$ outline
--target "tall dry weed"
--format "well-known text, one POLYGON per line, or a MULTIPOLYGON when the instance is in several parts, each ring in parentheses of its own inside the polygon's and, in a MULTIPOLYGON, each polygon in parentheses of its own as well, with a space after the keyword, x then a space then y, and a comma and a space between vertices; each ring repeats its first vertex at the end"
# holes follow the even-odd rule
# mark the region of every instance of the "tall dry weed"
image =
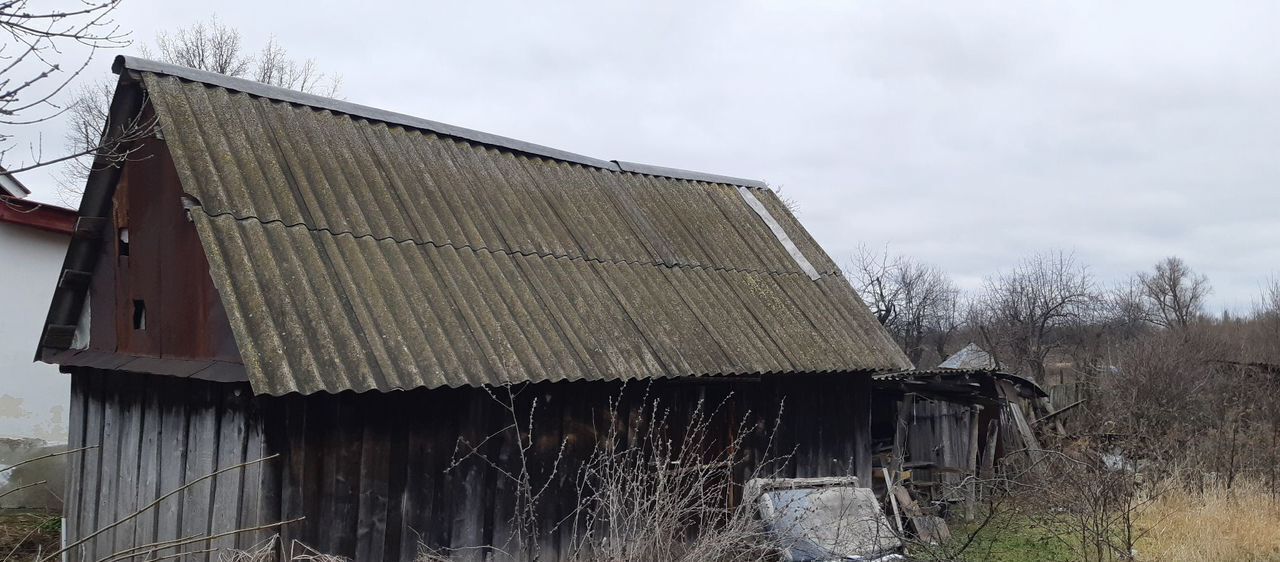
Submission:
POLYGON ((1270 560, 1280 560, 1280 503, 1263 482, 1251 479, 1235 481, 1230 488, 1216 484, 1199 487, 1180 486, 1173 488, 1144 509, 1139 516, 1142 525, 1151 529, 1147 537, 1138 543, 1138 559, 1165 562, 1199 561, 1204 562, 1240 562, 1270 560))
MULTIPOLYGON (((774 455, 772 430, 765 433, 768 443, 744 479, 740 469, 747 460, 743 440, 754 431, 751 412, 730 421, 720 404, 698 403, 694 410, 676 421, 667 406, 645 392, 635 418, 619 409, 620 399, 611 400, 606 422, 585 460, 572 468, 559 456, 552 467, 532 468, 522 453, 518 470, 503 473, 513 479, 515 514, 509 525, 518 534, 502 545, 476 545, 492 560, 538 560, 542 542, 551 538, 539 523, 546 518, 548 482, 532 478, 534 472, 556 475, 568 470, 568 488, 553 489, 556 494, 572 494, 576 506, 549 531, 561 535, 558 558, 575 562, 620 562, 656 560, 671 562, 746 562, 774 560, 778 545, 756 518, 754 503, 740 501, 744 481, 757 477, 769 477, 789 461, 789 455, 774 455), (729 423, 739 425, 727 442, 716 440, 715 423, 729 423)), ((516 415, 513 396, 493 396, 512 412, 512 425, 503 431, 514 431, 523 453, 528 451, 536 431, 530 415, 516 415)), ((471 556, 475 552, 457 552, 420 545, 419 562, 439 562, 471 556)), ((475 446, 463 445, 460 460, 480 454, 475 446)), ((498 466, 493 459, 483 459, 492 466, 498 466)))

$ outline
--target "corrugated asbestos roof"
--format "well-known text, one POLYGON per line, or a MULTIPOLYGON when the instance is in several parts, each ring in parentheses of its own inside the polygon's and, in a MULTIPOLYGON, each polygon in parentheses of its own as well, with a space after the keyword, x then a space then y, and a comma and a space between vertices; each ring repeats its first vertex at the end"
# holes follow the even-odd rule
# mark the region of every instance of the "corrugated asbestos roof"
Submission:
POLYGON ((122 59, 117 64, 140 74, 185 190, 199 201, 192 213, 255 391, 270 394, 379 390, 545 380, 593 380, 708 375, 889 370, 909 365, 826 255, 773 192, 751 181, 627 163, 607 162, 386 112, 137 59, 122 59))
POLYGON ((950 356, 935 368, 939 369, 972 370, 999 370, 1000 368, 993 356, 974 343, 969 344, 950 356))

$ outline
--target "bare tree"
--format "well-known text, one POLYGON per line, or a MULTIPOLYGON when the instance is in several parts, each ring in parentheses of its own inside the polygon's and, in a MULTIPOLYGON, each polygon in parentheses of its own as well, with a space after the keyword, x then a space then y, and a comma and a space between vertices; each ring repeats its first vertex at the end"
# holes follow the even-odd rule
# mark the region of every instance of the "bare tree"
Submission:
POLYGON ((947 294, 941 301, 935 312, 930 318, 927 338, 931 344, 939 362, 945 359, 950 351, 948 347, 953 338, 966 324, 965 310, 967 301, 964 295, 954 283, 947 277, 947 294))
POLYGON ((1274 277, 1269 279, 1263 289, 1263 296, 1261 306, 1261 310, 1263 314, 1280 314, 1280 277, 1274 277))
MULTIPOLYGON (((169 63, 258 81, 267 84, 325 96, 337 95, 341 82, 340 77, 325 75, 313 60, 295 60, 273 37, 256 53, 247 50, 239 31, 220 22, 215 16, 208 22, 201 22, 169 32, 161 32, 155 37, 155 52, 144 45, 141 49, 142 54, 169 63)), ((103 126, 114 89, 114 82, 104 81, 81 86, 69 111, 70 126, 65 139, 70 153, 92 155, 84 150, 101 142, 103 126)), ((92 166, 88 158, 78 158, 62 172, 59 183, 69 198, 77 197, 92 166)))
MULTIPOLYGON (((111 17, 120 0, 62 2, 66 7, 41 6, 33 11, 27 0, 0 0, 0 30, 6 41, 0 47, 0 125, 13 126, 43 122, 60 114, 65 108, 57 103, 57 98, 84 70, 98 49, 121 47, 129 44, 128 33, 121 30, 111 17), (88 48, 80 64, 67 67, 60 60, 69 48, 88 48)), ((32 156, 33 162, 20 166, 8 166, 10 174, 66 159, 60 158, 45 160, 37 149, 32 156)), ((12 135, 0 129, 0 162, 12 147, 8 145, 12 135)))
POLYGON ((850 270, 856 288, 879 322, 885 326, 913 363, 918 363, 923 355, 927 338, 935 337, 935 347, 945 347, 946 341, 959 325, 958 303, 959 292, 952 280, 939 268, 901 256, 890 256, 887 250, 877 252, 861 245, 855 255, 850 270))
POLYGON ((1207 277, 1196 273, 1180 258, 1171 256, 1157 263, 1152 272, 1143 272, 1136 275, 1134 282, 1139 300, 1138 311, 1148 323, 1170 329, 1183 329, 1204 314, 1204 300, 1211 291, 1207 277))
POLYGON ((1056 252, 1035 255, 1024 260, 1011 270, 987 279, 983 290, 975 302, 973 319, 986 341, 986 349, 1007 352, 1012 360, 1026 367, 1033 376, 1043 378, 1046 359, 1051 353, 1064 347, 1076 333, 1074 329, 1091 321, 1099 300, 1092 277, 1087 268, 1077 262, 1073 254, 1056 252))
MULTIPOLYGON (((251 60, 242 47, 242 39, 239 31, 220 23, 215 15, 209 23, 198 22, 188 27, 169 32, 160 32, 156 37, 155 43, 161 60, 174 64, 234 76, 244 76, 251 70, 251 60)), ((144 48, 144 55, 151 56, 150 52, 144 48)))

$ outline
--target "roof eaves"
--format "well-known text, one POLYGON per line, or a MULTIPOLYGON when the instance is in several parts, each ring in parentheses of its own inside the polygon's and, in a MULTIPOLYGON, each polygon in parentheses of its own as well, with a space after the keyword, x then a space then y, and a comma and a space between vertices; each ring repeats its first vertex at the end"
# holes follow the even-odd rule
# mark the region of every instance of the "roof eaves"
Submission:
POLYGON ((11 197, 18 198, 22 198, 31 194, 31 191, 9 172, 0 166, 0 188, 11 197))
POLYGON ((4 196, 0 196, 0 222, 10 223, 61 234, 69 235, 74 232, 77 215, 76 211, 55 205, 34 202, 28 200, 4 196))
POLYGON ((322 109, 357 117, 415 128, 491 146, 617 172, 623 171, 670 178, 762 188, 767 187, 762 181, 629 162, 604 160, 510 138, 340 100, 305 93, 226 75, 135 57, 120 55, 114 59, 113 71, 118 74, 128 70, 171 76, 190 81, 203 83, 260 97, 322 109))

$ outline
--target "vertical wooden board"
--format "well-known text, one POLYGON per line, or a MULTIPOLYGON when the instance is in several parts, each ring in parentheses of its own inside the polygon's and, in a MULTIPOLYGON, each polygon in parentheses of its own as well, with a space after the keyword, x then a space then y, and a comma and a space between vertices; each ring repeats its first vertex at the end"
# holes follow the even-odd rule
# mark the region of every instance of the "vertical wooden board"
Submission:
POLYGON ((330 395, 314 396, 291 396, 295 408, 304 409, 304 440, 301 446, 305 451, 305 457, 302 461, 302 515, 308 517, 297 529, 295 538, 311 546, 328 548, 327 539, 330 532, 326 525, 328 518, 333 517, 334 509, 332 486, 335 478, 336 460, 333 442, 338 421, 339 409, 338 397, 330 395))
POLYGON ((534 487, 540 488, 550 482, 546 498, 541 499, 535 510, 541 512, 534 515, 537 519, 536 531, 537 537, 536 552, 540 561, 555 562, 557 558, 557 537, 553 529, 558 520, 555 500, 565 487, 566 476, 557 463, 563 440, 562 425, 564 397, 543 385, 531 419, 533 431, 530 453, 531 481, 534 487))
MULTIPOLYGON (((843 430, 839 437, 838 458, 840 463, 837 469, 837 476, 857 476, 859 452, 859 439, 856 431, 861 401, 854 396, 847 385, 842 385, 837 396, 838 410, 841 420, 848 420, 840 424, 843 430)), ((867 412, 868 432, 870 432, 870 412, 867 412)), ((871 403, 871 399, 869 395, 865 402, 869 409, 871 403)), ((869 482, 860 481, 861 486, 870 486, 869 482)))
MULTIPOLYGON (((304 540, 309 526, 320 513, 307 510, 307 499, 318 493, 308 484, 314 484, 307 479, 309 456, 306 419, 308 414, 305 401, 296 396, 275 398, 264 398, 264 433, 269 454, 279 453, 281 457, 271 462, 278 467, 279 499, 277 520, 286 520, 304 516, 310 519, 280 529, 281 543, 286 552, 294 540, 304 540)), ((311 463, 317 466, 317 474, 319 462, 317 458, 311 463)))
POLYGON ((856 420, 849 420, 843 423, 830 423, 831 419, 848 419, 838 417, 840 412, 840 403, 849 400, 848 396, 841 395, 839 391, 842 387, 839 380, 824 380, 812 386, 817 407, 813 412, 820 414, 815 417, 815 430, 818 446, 814 454, 816 476, 835 476, 837 459, 833 458, 840 449, 841 436, 851 436, 851 431, 856 425, 856 420))
POLYGON ((715 400, 719 405, 715 420, 716 456, 732 463, 719 473, 731 484, 725 489, 722 500, 726 506, 738 505, 740 498, 739 488, 743 482, 734 477, 733 465, 741 461, 740 450, 733 444, 741 419, 739 411, 740 398, 726 385, 720 384, 713 388, 715 400))
MULTIPOLYGON (((98 519, 94 531, 117 520, 120 516, 117 512, 117 493, 120 487, 120 446, 123 416, 120 403, 121 395, 119 385, 122 379, 121 375, 108 375, 105 379, 100 395, 103 403, 103 418, 101 452, 101 471, 97 511, 98 519)), ((103 556, 115 552, 115 532, 105 532, 94 540, 94 551, 96 556, 103 556)))
POLYGON ((466 392, 459 434, 463 449, 470 455, 456 467, 460 472, 450 493, 452 498, 451 507, 454 513, 450 544, 453 557, 461 562, 483 559, 483 552, 476 547, 483 546, 483 525, 485 516, 483 512, 484 474, 487 466, 480 455, 484 454, 482 443, 486 436, 481 432, 484 426, 485 402, 490 398, 481 391, 466 392))
MULTIPOLYGON (((160 494, 160 465, 162 452, 163 432, 162 406, 160 401, 165 397, 159 393, 158 381, 149 377, 142 392, 142 429, 139 462, 139 473, 136 497, 136 505, 140 507, 151 504, 160 494)), ((159 511, 156 507, 138 515, 134 539, 135 546, 158 541, 157 530, 159 511)))
MULTIPOLYGON (((93 534, 99 527, 99 521, 109 518, 110 514, 101 514, 100 507, 102 502, 103 480, 105 471, 103 454, 104 432, 106 423, 107 399, 105 392, 105 378, 102 371, 93 368, 87 384, 86 417, 86 440, 93 448, 87 451, 82 485, 86 492, 82 500, 81 526, 79 534, 86 537, 93 534)), ((92 539, 79 546, 80 558, 94 561, 97 557, 99 539, 92 539)))
MULTIPOLYGON (((492 413, 487 424, 487 433, 495 436, 489 447, 489 455, 502 470, 491 469, 486 472, 488 482, 485 486, 487 520, 484 542, 506 552, 517 554, 521 548, 513 534, 512 519, 515 515, 517 484, 512 477, 519 478, 520 470, 517 424, 523 425, 528 418, 528 408, 522 404, 528 401, 520 393, 511 398, 511 409, 491 402, 490 409, 492 413)), ((526 386, 519 391, 530 392, 526 386)))
POLYGON ((742 442, 744 450, 742 463, 737 476, 740 481, 744 482, 756 476, 767 476, 770 468, 766 461, 774 455, 770 445, 769 438, 777 411, 776 405, 761 399, 761 384, 743 384, 735 390, 739 398, 738 411, 750 422, 743 426, 742 442))
POLYGON ((815 477, 820 476, 818 470, 823 441, 823 433, 822 424, 818 422, 824 417, 820 395, 809 380, 800 384, 797 394, 802 397, 803 404, 795 419, 796 439, 799 449, 797 472, 797 477, 815 477))
POLYGON ((952 411, 948 403, 938 401, 934 418, 939 430, 937 434, 940 440, 938 444, 941 445, 939 452, 939 465, 948 468, 955 468, 953 456, 955 452, 954 433, 954 424, 951 419, 952 411))
POLYGON ((315 493, 306 495, 317 499, 316 509, 306 508, 308 514, 316 513, 315 518, 307 522, 307 532, 303 540, 311 547, 336 554, 337 534, 331 526, 338 516, 338 494, 345 490, 345 484, 338 490, 338 477, 341 461, 338 454, 342 444, 338 432, 342 422, 341 402, 338 396, 324 396, 318 401, 307 400, 307 454, 320 470, 319 479, 312 479, 310 473, 303 477, 307 488, 315 487, 315 493))
POLYGON ((565 444, 564 463, 558 491, 552 499, 554 517, 559 523, 555 539, 556 549, 562 560, 572 551, 574 542, 579 526, 578 518, 571 516, 578 499, 575 495, 574 484, 582 461, 596 444, 581 423, 589 411, 589 405, 585 403, 587 395, 579 386, 565 385, 557 388, 560 397, 561 433, 565 444))
MULTIPOLYGON (((242 389, 237 385, 217 384, 214 391, 221 397, 218 413, 216 469, 222 469, 241 464, 245 461, 245 442, 247 430, 244 412, 249 398, 247 389, 242 389)), ((244 469, 236 469, 218 475, 213 480, 211 515, 209 534, 213 535, 236 530, 239 526, 242 511, 241 496, 244 483, 244 469)), ((249 542, 241 543, 240 539, 248 540, 252 538, 233 535, 217 539, 209 546, 221 550, 234 548, 239 544, 247 546, 249 542)))
POLYGON ((355 560, 384 560, 387 533, 389 485, 392 423, 390 417, 399 396, 374 395, 357 397, 356 405, 361 414, 363 434, 361 438, 358 479, 359 483, 355 560))
POLYGON ((446 549, 451 545, 450 538, 454 531, 457 491, 461 489, 462 468, 451 466, 458 442, 460 417, 465 411, 463 394, 467 389, 450 389, 444 392, 433 391, 429 394, 434 423, 426 428, 430 450, 428 456, 428 473, 432 475, 431 512, 426 531, 426 544, 434 548, 446 549))
POLYGON ((334 477, 331 483, 333 506, 327 526, 329 535, 328 546, 324 553, 349 557, 355 555, 359 503, 363 416, 358 406, 356 395, 347 393, 336 397, 340 403, 336 427, 333 431, 333 448, 330 454, 334 461, 334 477))
POLYGON ((994 477, 994 469, 997 452, 999 449, 999 419, 993 417, 988 421, 985 445, 982 456, 983 456, 980 477, 985 480, 994 477))
MULTIPOLYGON (((239 522, 239 528, 251 528, 277 521, 275 510, 268 506, 273 503, 278 504, 278 493, 274 493, 267 488, 274 486, 269 476, 281 463, 277 461, 264 461, 248 466, 244 471, 239 522)), ((259 407, 260 400, 252 396, 250 387, 244 386, 241 390, 246 396, 243 414, 245 418, 245 441, 244 462, 258 461, 268 456, 264 433, 264 424, 259 407)), ((269 537, 276 531, 268 530, 239 537, 239 544, 252 545, 269 537)))
MULTIPOLYGON (((147 168, 153 166, 152 158, 129 160, 122 174, 121 186, 117 187, 117 211, 129 229, 129 256, 119 256, 118 281, 119 287, 117 313, 119 320, 117 327, 120 352, 151 357, 163 356, 160 336, 164 331, 160 322, 162 305, 160 295, 160 244, 171 233, 163 232, 157 223, 156 208, 158 204, 152 200, 153 190, 162 186, 148 184, 147 168), (146 327, 142 329, 135 328, 133 306, 135 299, 145 304, 146 327)), ((150 147, 143 147, 145 153, 152 154, 150 147)))
POLYGON ((800 462, 804 453, 797 438, 797 428, 798 422, 805 414, 805 405, 801 396, 791 390, 787 384, 776 384, 777 397, 776 402, 780 404, 785 404, 785 409, 780 417, 776 426, 775 441, 778 445, 778 453, 786 457, 786 463, 777 476, 784 478, 797 478, 799 474, 797 466, 800 462))
MULTIPOLYGON (((213 388, 206 384, 192 384, 190 389, 191 403, 190 408, 187 463, 185 469, 185 482, 191 482, 215 472, 218 455, 218 401, 213 388)), ((183 491, 181 532, 183 537, 206 536, 210 530, 214 488, 211 479, 197 483, 183 491)), ((198 542, 188 546, 187 550, 209 549, 208 542, 198 542)), ((193 555, 187 559, 199 561, 211 559, 208 555, 193 555)))
MULTIPOLYGON (((162 401, 159 407, 161 420, 160 437, 161 446, 158 456, 159 495, 164 495, 177 490, 186 483, 186 461, 188 453, 189 422, 190 412, 188 392, 191 384, 187 381, 168 377, 159 377, 154 384, 162 401)), ((183 515, 183 493, 178 493, 163 500, 155 507, 157 515, 156 538, 160 541, 173 540, 181 538, 183 515)))
MULTIPOLYGON (((80 532, 80 524, 84 507, 84 499, 87 489, 83 487, 83 482, 87 453, 82 452, 68 454, 65 482, 65 493, 64 504, 65 518, 64 529, 68 541, 74 541, 83 536, 80 532)), ((68 418, 68 450, 83 448, 88 444, 86 439, 87 397, 86 387, 89 375, 81 369, 74 369, 71 375, 70 394, 68 418)), ((78 560, 74 553, 68 556, 68 560, 78 560)))
POLYGON ((871 410, 872 388, 871 379, 867 376, 862 376, 855 380, 856 389, 848 393, 851 400, 856 400, 853 410, 853 418, 857 423, 853 439, 855 456, 856 475, 863 486, 869 486, 872 479, 872 464, 871 410))
POLYGON ((399 422, 406 428, 406 449, 404 472, 404 489, 402 493, 400 543, 401 559, 409 559, 420 550, 420 542, 435 546, 442 544, 434 540, 437 530, 433 524, 434 514, 438 511, 434 497, 435 489, 441 477, 432 463, 439 454, 434 447, 433 432, 437 427, 441 408, 429 399, 435 394, 412 392, 410 405, 399 422))
POLYGON ((416 550, 404 551, 405 511, 409 496, 407 482, 409 469, 411 420, 419 415, 416 408, 412 407, 415 394, 405 393, 396 393, 384 414, 389 425, 387 472, 387 499, 385 533, 383 551, 383 559, 393 561, 404 559, 411 560, 416 550))
POLYGON ((116 519, 123 520, 114 530, 115 537, 114 542, 117 551, 135 546, 136 518, 128 518, 140 507, 137 502, 137 492, 139 480, 145 397, 142 377, 121 377, 118 386, 120 390, 118 402, 120 418, 120 441, 116 501, 116 519))

